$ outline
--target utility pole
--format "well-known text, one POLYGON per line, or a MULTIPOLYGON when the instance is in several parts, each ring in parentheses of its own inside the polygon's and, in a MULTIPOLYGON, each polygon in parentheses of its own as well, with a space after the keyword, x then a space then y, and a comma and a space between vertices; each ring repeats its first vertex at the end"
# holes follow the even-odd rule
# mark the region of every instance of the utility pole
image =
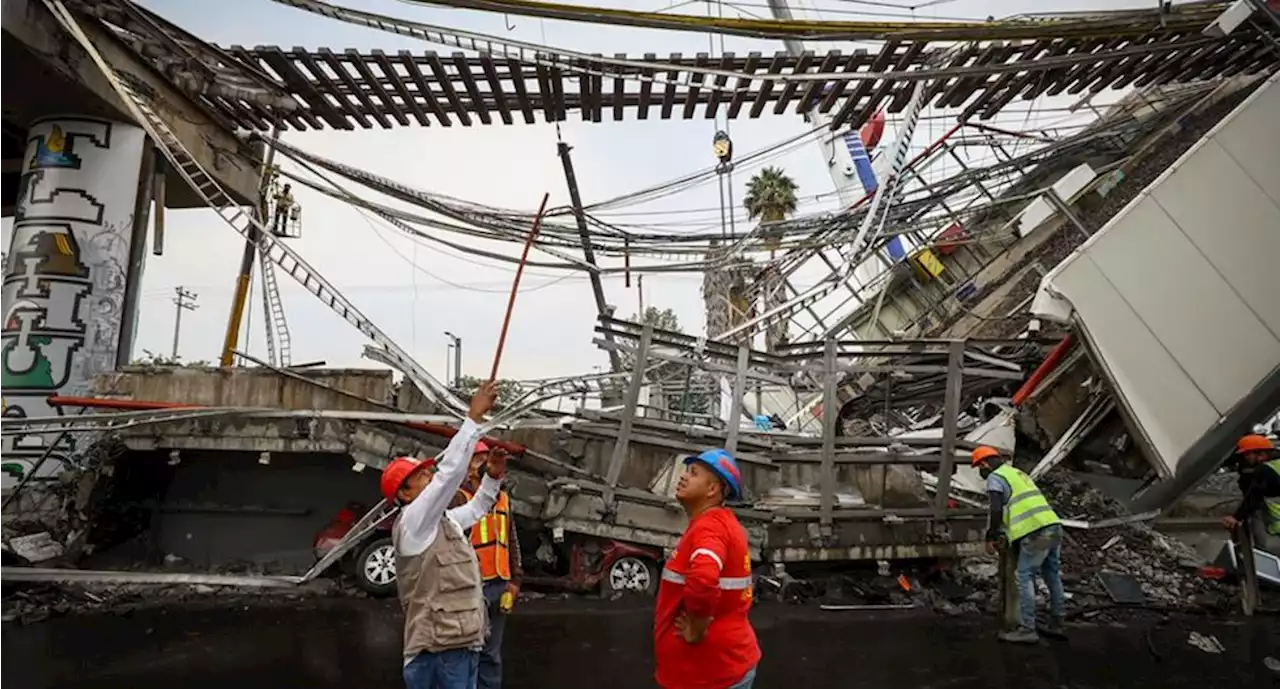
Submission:
MULTIPOLYGON (((240 330, 253 272, 253 266, 259 240, 257 228, 251 224, 246 238, 232 302, 220 360, 220 366, 231 366, 234 361, 233 353, 239 339, 240 330)), ((263 226, 269 226, 272 220, 267 216, 268 202, 267 195, 271 187, 272 175, 271 171, 275 152, 275 145, 268 146, 260 142, 254 147, 263 154, 264 161, 260 173, 258 195, 258 203, 253 206, 250 212, 258 219, 263 226)), ((280 130, 278 125, 273 129, 272 144, 279 140, 280 130)))
MULTIPOLYGON (((584 258, 591 268, 589 276, 599 316, 610 316, 612 312, 606 302, 601 279, 598 271, 593 249, 590 243, 590 235, 586 222, 576 178, 570 155, 571 147, 562 141, 558 145, 558 154, 561 159, 573 210, 583 249, 584 258)), ((620 372, 622 368, 619 352, 612 347, 608 351, 612 372, 620 372)), ((604 337, 609 343, 613 344, 612 334, 605 332, 604 337)))
POLYGON ((172 352, 172 356, 176 361, 179 351, 180 331, 182 315, 183 310, 189 310, 194 311, 198 306, 195 302, 198 296, 197 294, 186 290, 181 286, 175 287, 175 296, 173 300, 176 307, 172 352))

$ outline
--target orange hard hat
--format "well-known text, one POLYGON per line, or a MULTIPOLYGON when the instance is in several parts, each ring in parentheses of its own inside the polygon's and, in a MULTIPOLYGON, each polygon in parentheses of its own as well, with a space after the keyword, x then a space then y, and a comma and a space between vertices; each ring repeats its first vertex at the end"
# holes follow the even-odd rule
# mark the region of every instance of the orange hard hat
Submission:
POLYGON ((975 466, 984 461, 991 458, 998 457, 1000 453, 995 448, 988 446, 979 446, 972 451, 971 458, 971 466, 975 466))
POLYGON ((408 477, 419 468, 434 466, 434 460, 419 460, 409 457, 397 457, 391 461, 383 471, 380 480, 380 487, 383 497, 389 501, 395 502, 398 491, 408 477))
POLYGON ((479 439, 476 443, 475 447, 473 451, 473 455, 487 452, 491 449, 484 439, 479 439))
POLYGON ((1235 452, 1238 454, 1260 451, 1271 451, 1275 449, 1274 443, 1270 439, 1265 436, 1256 434, 1251 434, 1244 436, 1237 441, 1235 452))

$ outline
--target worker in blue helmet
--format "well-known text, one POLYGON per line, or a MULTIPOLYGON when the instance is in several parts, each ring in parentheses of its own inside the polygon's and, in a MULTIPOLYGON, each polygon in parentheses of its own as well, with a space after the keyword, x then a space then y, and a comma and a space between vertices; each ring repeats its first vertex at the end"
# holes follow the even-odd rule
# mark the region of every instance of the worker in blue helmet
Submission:
POLYGON ((733 456, 725 449, 715 449, 684 459, 685 468, 678 481, 675 495, 689 516, 689 524, 663 570, 656 605, 654 628, 657 684, 665 688, 750 689, 761 653, 747 614, 753 601, 751 565, 746 534, 733 511, 727 508, 724 502, 743 498, 743 476, 733 456))

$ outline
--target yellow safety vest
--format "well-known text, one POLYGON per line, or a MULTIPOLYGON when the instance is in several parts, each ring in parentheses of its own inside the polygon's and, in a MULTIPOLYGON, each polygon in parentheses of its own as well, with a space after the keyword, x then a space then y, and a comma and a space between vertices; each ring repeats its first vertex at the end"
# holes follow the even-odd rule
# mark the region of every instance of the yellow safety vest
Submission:
MULTIPOLYGON (((1263 498, 1266 505, 1266 529, 1269 534, 1276 535, 1280 535, 1280 496, 1263 498)), ((1264 464, 1264 466, 1280 475, 1280 459, 1275 459, 1264 464)))
POLYGON ((993 471, 1010 485, 1011 493, 1004 507, 1003 521, 1007 539, 1011 543, 1035 531, 1062 522, 1030 477, 1025 473, 1010 464, 1004 464, 993 471))

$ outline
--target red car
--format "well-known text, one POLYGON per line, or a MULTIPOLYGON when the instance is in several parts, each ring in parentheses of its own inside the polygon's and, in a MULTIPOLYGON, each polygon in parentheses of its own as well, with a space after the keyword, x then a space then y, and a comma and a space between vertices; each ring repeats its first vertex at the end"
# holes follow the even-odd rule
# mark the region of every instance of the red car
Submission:
MULTIPOLYGON (((559 542, 543 529, 531 530, 517 530, 521 540, 525 584, 581 592, 599 590, 603 595, 626 594, 654 595, 657 591, 663 554, 660 548, 570 533, 562 535, 559 542)), ((387 518, 343 556, 340 567, 354 576, 358 587, 375 596, 390 596, 396 592, 395 555, 390 533, 394 518, 387 518)), ((338 512, 328 526, 317 534, 313 546, 316 557, 320 559, 333 548, 369 509, 353 501, 338 512)))

